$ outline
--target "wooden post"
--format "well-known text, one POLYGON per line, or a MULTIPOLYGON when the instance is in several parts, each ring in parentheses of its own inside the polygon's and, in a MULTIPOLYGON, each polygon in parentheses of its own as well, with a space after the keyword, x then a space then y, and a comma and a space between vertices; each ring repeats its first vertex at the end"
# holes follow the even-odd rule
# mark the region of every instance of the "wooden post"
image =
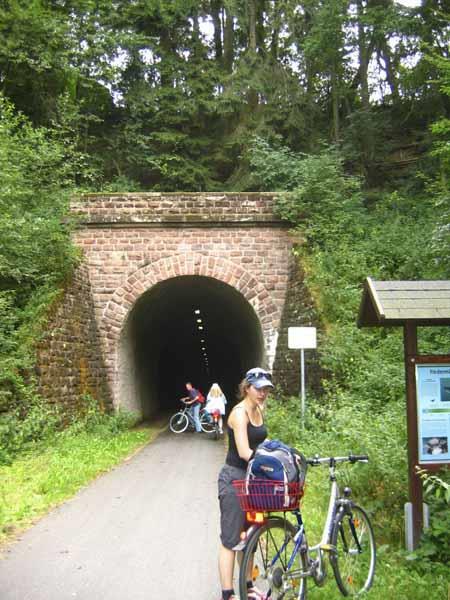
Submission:
POLYGON ((404 327, 404 345, 407 411, 408 453, 409 491, 409 498, 412 505, 412 523, 413 527, 412 536, 413 550, 418 546, 423 525, 423 504, 422 483, 420 478, 416 473, 415 468, 418 463, 418 452, 417 407, 415 374, 417 350, 417 327, 415 323, 406 320, 404 327))

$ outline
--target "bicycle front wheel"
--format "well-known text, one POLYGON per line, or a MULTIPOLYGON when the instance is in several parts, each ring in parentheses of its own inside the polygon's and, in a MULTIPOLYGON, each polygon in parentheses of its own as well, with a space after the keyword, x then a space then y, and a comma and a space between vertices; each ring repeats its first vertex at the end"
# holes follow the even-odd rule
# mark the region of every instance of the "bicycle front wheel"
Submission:
POLYGON ((330 557, 337 585, 344 596, 357 596, 368 590, 372 584, 375 570, 376 556, 375 540, 372 527, 369 518, 366 513, 361 507, 354 505, 349 509, 343 509, 338 515, 332 531, 331 543, 335 548, 335 552, 330 557))
POLYGON ((169 426, 170 430, 174 433, 183 433, 187 428, 189 423, 187 415, 183 412, 180 411, 171 417, 169 422, 169 426))
POLYGON ((240 600, 248 600, 247 581, 251 580, 256 588, 272 600, 304 600, 306 596, 306 555, 298 551, 294 555, 296 529, 293 524, 279 517, 271 518, 255 532, 246 545, 243 555, 239 578, 240 600))

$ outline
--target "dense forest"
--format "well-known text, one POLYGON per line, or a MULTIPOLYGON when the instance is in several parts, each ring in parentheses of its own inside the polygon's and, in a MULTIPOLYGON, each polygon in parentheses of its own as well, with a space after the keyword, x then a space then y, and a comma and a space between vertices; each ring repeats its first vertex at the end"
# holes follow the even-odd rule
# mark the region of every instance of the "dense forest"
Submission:
MULTIPOLYGON (((390 543, 401 538, 401 510, 407 495, 401 331, 361 332, 354 326, 363 280, 368 274, 379 279, 438 279, 450 277, 450 5, 448 0, 418 0, 413 7, 391 0, 117 0, 0 0, 0 429, 0 462, 9 462, 30 443, 58 428, 58 417, 40 402, 33 390, 33 347, 49 307, 79 257, 70 243, 70 222, 65 218, 70 194, 81 191, 163 191, 266 190, 279 192, 278 209, 307 242, 297 249, 320 324, 320 361, 327 376, 306 430, 285 431, 290 400, 273 409, 273 427, 283 426, 283 435, 314 447, 317 440, 369 451, 374 459, 372 474, 359 482, 380 518, 383 539, 390 543), (358 416, 371 414, 370 431, 365 419, 354 419, 356 405, 358 416)), ((435 502, 437 518, 426 546, 426 561, 448 563, 448 507, 442 494, 435 502)), ((420 331, 420 349, 431 352, 449 352, 449 330, 420 331)), ((441 479, 428 482, 437 491, 450 489, 441 479)))
POLYGON ((30 2, 11 0, 0 4, 0 92, 36 127, 50 129, 67 148, 73 148, 88 161, 75 176, 75 184, 96 189, 197 190, 252 189, 256 184, 251 181, 246 153, 254 134, 275 143, 281 140, 295 152, 315 153, 324 141, 339 145, 349 169, 363 176, 370 186, 413 163, 431 148, 433 127, 438 140, 449 124, 438 121, 448 116, 449 99, 445 91, 445 73, 448 56, 448 3, 444 0, 425 0, 414 9, 390 0, 310 0, 299 3, 289 0, 226 0, 188 1, 135 0, 128 2, 105 0, 34 0, 30 2))

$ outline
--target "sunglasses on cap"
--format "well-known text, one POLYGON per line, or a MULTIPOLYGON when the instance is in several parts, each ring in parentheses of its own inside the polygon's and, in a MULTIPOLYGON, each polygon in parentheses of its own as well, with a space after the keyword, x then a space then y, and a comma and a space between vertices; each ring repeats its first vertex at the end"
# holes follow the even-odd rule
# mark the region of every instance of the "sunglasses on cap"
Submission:
POLYGON ((247 372, 246 377, 247 381, 251 382, 252 380, 254 381, 261 378, 264 378, 270 381, 272 380, 272 376, 269 372, 262 370, 254 370, 247 372))

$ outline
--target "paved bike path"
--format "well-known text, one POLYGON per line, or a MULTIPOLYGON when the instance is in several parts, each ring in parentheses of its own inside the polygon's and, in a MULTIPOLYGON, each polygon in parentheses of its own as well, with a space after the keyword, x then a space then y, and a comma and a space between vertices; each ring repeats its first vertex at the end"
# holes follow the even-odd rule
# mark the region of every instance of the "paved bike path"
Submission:
POLYGON ((21 536, 19 540, 3 549, 0 556, 0 600, 178 600, 214 600, 220 596, 217 569, 219 519, 216 482, 218 471, 224 459, 225 449, 222 441, 216 442, 204 434, 186 433, 178 436, 166 431, 132 458, 98 479, 72 499, 53 511, 21 536))

